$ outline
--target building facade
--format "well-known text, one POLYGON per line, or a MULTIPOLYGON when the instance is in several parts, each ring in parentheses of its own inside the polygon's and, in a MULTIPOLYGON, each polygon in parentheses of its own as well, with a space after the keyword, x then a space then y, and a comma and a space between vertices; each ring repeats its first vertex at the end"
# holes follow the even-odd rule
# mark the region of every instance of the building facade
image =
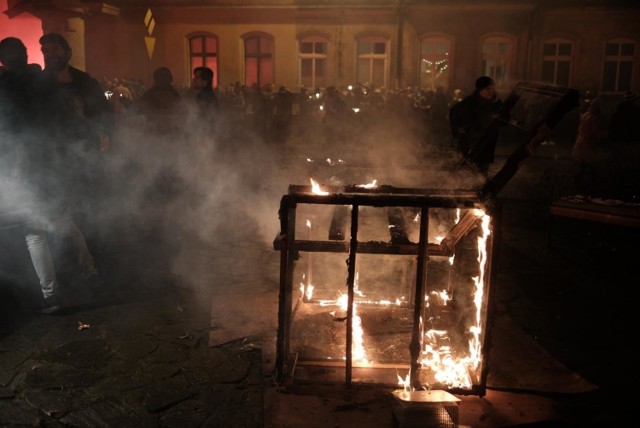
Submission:
POLYGON ((41 20, 43 32, 57 31, 66 36, 73 47, 72 63, 95 76, 135 78, 148 83, 155 68, 165 65, 172 70, 177 86, 188 87, 193 67, 205 64, 215 71, 215 85, 221 89, 234 84, 317 88, 361 83, 372 87, 394 89, 410 87, 472 90, 476 76, 488 75, 494 78, 500 91, 506 92, 519 81, 536 81, 572 87, 597 94, 617 96, 640 87, 640 65, 638 55, 640 39, 640 3, 615 0, 367 0, 142 0, 112 1, 53 0, 27 1, 9 0, 5 13, 11 18, 28 12, 41 20))

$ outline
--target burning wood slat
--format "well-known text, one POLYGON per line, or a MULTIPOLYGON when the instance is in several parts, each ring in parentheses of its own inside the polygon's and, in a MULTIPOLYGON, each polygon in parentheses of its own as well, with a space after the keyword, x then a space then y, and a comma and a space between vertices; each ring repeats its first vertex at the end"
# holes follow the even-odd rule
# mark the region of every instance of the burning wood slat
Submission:
MULTIPOLYGON (((358 252, 365 254, 382 254, 405 255, 416 255, 418 250, 418 245, 413 243, 401 244, 395 244, 387 242, 377 241, 369 241, 365 242, 359 242, 358 252)), ((294 244, 296 251, 307 252, 329 252, 331 253, 348 252, 349 247, 348 242, 336 241, 298 240, 294 244)), ((432 256, 442 256, 449 257, 453 255, 452 250, 446 246, 433 243, 429 243, 427 253, 432 256)), ((282 245, 279 239, 274 242, 274 250, 280 250, 282 245)))
POLYGON ((449 252, 453 253, 453 250, 461 238, 465 236, 471 229, 477 225, 478 218, 473 211, 468 211, 456 225, 452 228, 447 236, 441 241, 441 245, 449 252))

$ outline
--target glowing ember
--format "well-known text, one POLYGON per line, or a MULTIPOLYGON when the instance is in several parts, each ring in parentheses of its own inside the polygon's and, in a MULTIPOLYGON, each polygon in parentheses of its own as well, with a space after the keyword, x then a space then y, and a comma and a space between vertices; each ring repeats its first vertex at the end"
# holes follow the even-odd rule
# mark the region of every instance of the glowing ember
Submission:
POLYGON ((311 284, 307 282, 304 282, 300 283, 300 293, 301 291, 303 297, 306 301, 310 301, 312 299, 313 295, 314 286, 311 284))
POLYGON ((435 291, 430 292, 432 295, 436 295, 438 298, 440 303, 444 306, 446 306, 448 302, 452 300, 452 298, 449 294, 447 290, 443 290, 439 292, 435 291))
MULTIPOLYGON (((352 323, 352 358, 354 362, 368 363, 364 343, 364 334, 361 319, 357 312, 357 305, 354 300, 353 308, 352 323)), ((343 311, 347 311, 348 299, 348 295, 342 294, 338 300, 340 307, 343 311)))
POLYGON ((336 161, 332 160, 331 158, 327 158, 326 161, 328 165, 333 166, 339 164, 343 164, 344 162, 343 160, 339 159, 336 161))
POLYGON ((398 374, 397 373, 398 381, 398 385, 402 386, 404 391, 410 391, 410 373, 409 371, 404 379, 398 374))
POLYGON ((377 180, 374 179, 372 182, 365 184, 357 185, 356 187, 367 189, 372 189, 377 187, 377 180))
POLYGON ((78 330, 90 329, 90 325, 88 324, 83 323, 82 321, 78 321, 78 330))
MULTIPOLYGON (((364 333, 362 325, 362 321, 357 311, 357 304, 354 298, 352 321, 352 360, 361 364, 365 364, 369 363, 366 353, 364 343, 364 333)), ((342 311, 347 311, 348 307, 348 294, 340 294, 337 300, 320 300, 318 303, 322 306, 339 306, 342 311)), ((354 285, 354 293, 360 296, 365 296, 361 291, 357 289, 357 281, 358 275, 356 272, 356 282, 354 285)), ((337 312, 333 311, 329 313, 334 317, 337 312)))
POLYGON ((312 191, 314 194, 321 195, 327 195, 330 193, 322 190, 317 182, 311 178, 310 177, 310 181, 312 186, 312 191))

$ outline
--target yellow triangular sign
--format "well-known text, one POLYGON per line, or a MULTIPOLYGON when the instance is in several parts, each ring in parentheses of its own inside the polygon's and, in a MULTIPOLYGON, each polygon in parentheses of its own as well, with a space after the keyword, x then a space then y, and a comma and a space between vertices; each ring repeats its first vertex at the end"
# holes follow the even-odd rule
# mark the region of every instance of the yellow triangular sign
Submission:
POLYGON ((145 44, 146 46, 149 59, 150 60, 152 59, 156 38, 154 37, 145 37, 145 44))

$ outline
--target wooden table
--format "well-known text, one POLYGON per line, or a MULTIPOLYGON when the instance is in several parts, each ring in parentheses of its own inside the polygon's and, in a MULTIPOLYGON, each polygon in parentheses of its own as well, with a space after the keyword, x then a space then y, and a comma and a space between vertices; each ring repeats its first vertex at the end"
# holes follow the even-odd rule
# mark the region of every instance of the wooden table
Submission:
POLYGON ((549 232, 549 245, 551 245, 551 240, 553 229, 553 221, 555 217, 561 217, 579 220, 633 228, 640 228, 640 204, 627 202, 616 200, 573 196, 560 199, 553 202, 550 207, 551 220, 549 232))

